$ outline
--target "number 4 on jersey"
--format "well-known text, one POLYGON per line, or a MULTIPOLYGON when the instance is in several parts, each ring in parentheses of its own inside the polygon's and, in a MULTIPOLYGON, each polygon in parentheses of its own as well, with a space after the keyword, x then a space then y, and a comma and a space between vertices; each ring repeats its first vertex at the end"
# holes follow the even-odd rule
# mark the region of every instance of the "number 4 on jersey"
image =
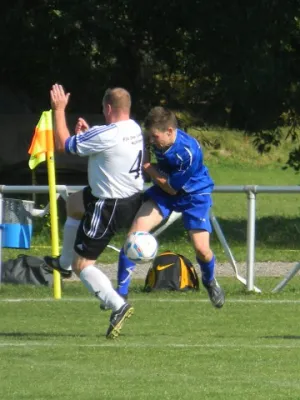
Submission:
POLYGON ((129 173, 135 173, 135 179, 137 179, 141 174, 142 155, 143 156, 142 150, 140 150, 132 166, 129 171, 129 173))

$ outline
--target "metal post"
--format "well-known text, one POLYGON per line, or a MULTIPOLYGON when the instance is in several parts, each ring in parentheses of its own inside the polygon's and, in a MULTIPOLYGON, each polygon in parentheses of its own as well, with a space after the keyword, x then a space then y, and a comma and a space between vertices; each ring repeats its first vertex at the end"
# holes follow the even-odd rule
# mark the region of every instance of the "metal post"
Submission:
MULTIPOLYGON (((210 216, 210 218, 214 229, 221 244, 226 254, 235 273, 236 278, 242 283, 246 286, 247 286, 247 280, 239 274, 238 267, 235 260, 233 255, 224 235, 220 226, 217 220, 217 219, 211 211, 210 216)), ((254 286, 253 289, 256 293, 261 293, 261 291, 258 287, 254 286)))
POLYGON ((248 291, 254 291, 254 273, 255 251, 255 220, 256 196, 253 190, 250 189, 247 196, 248 200, 248 211, 247 234, 247 287, 248 291))

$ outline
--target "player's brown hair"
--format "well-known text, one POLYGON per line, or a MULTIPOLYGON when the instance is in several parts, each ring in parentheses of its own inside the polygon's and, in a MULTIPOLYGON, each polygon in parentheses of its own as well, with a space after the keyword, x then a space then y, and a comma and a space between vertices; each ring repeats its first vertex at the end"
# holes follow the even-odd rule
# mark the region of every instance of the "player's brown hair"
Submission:
POLYGON ((161 131, 165 131, 170 127, 176 129, 178 125, 177 119, 174 113, 170 110, 166 108, 159 106, 158 106, 151 109, 145 119, 144 124, 146 131, 149 130, 156 129, 161 131))

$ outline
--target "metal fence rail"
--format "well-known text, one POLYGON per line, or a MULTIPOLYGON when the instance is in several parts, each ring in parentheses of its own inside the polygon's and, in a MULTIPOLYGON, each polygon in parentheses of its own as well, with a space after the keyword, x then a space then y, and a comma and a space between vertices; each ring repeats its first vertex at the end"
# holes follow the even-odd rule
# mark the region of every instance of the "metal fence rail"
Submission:
MULTIPOLYGON (((255 233, 256 211, 256 195, 262 193, 275 194, 280 193, 295 194, 300 193, 300 186, 274 186, 252 185, 235 185, 229 186, 217 185, 214 189, 214 193, 238 193, 245 194, 247 199, 247 208, 248 212, 247 219, 247 258, 246 262, 247 266, 247 289, 250 291, 254 291, 255 269, 255 233)), ((50 191, 48 185, 38 186, 18 186, 0 185, 0 200, 2 205, 3 194, 9 193, 28 194, 46 194, 50 191)), ((57 185, 56 188, 57 193, 66 199, 69 193, 82 189, 85 186, 75 186, 57 185)), ((0 221, 2 221, 2 207, 0 207, 0 221)), ((284 286, 279 284, 280 288, 284 286)))

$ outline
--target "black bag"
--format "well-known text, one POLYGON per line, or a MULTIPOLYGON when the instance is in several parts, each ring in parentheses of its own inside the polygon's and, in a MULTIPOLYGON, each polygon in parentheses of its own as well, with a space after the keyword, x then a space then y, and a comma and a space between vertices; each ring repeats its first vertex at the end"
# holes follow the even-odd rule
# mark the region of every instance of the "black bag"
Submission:
POLYGON ((167 251, 158 255, 153 261, 153 263, 148 272, 146 277, 144 290, 148 292, 155 290, 162 290, 160 289, 176 291, 199 290, 199 281, 197 273, 191 261, 184 256, 180 254, 169 251, 167 251))
POLYGON ((48 271, 44 268, 45 264, 44 260, 42 258, 20 254, 16 259, 11 259, 7 261, 2 263, 2 267, 1 280, 2 283, 19 284, 29 284, 36 285, 53 286, 53 274, 48 271))

